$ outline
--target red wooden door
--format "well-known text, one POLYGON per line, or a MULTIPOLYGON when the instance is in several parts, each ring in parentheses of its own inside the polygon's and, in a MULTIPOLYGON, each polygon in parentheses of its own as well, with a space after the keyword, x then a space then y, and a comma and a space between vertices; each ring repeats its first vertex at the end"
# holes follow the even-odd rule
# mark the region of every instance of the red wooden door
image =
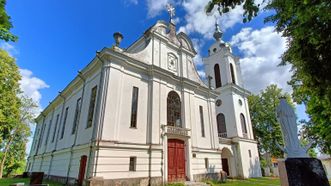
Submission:
POLYGON ((169 139, 168 142, 168 180, 169 182, 176 181, 184 181, 186 176, 185 175, 185 152, 184 147, 185 149, 184 141, 179 140, 175 139, 169 139))
POLYGON ((82 156, 81 157, 79 170, 78 179, 78 186, 81 186, 83 183, 84 178, 86 169, 87 156, 85 155, 84 155, 82 156))

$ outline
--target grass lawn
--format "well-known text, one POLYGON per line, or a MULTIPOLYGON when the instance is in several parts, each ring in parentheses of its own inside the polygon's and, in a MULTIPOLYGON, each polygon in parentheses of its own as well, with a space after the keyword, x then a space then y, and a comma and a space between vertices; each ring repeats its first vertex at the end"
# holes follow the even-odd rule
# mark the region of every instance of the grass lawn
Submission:
MULTIPOLYGON (((232 179, 228 179, 226 183, 215 183, 211 184, 210 182, 210 185, 215 186, 280 186, 280 182, 279 178, 269 177, 264 177, 262 178, 254 178, 242 180, 232 179)), ((331 180, 329 180, 329 181, 331 185, 331 180)))
POLYGON ((242 180, 232 179, 228 179, 226 183, 216 183, 210 184, 214 186, 280 186, 280 182, 279 178, 265 177, 261 178, 254 178, 242 180))
MULTIPOLYGON (((7 186, 14 183, 22 183, 29 184, 30 180, 29 178, 3 178, 1 179, 0 180, 0 186, 7 186)), ((64 185, 56 182, 45 180, 42 182, 45 184, 49 184, 51 186, 61 186, 64 185)))

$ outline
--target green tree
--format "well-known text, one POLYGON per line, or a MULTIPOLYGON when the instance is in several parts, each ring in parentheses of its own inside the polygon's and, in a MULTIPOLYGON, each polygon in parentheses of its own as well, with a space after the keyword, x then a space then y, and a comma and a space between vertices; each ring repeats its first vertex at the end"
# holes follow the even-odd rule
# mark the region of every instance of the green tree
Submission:
POLYGON ((14 58, 8 55, 9 54, 0 48, 0 145, 2 153, 1 152, 0 167, 0 178, 2 177, 3 169, 9 148, 13 130, 19 122, 20 118, 20 110, 21 104, 19 99, 17 95, 20 93, 19 84, 20 77, 18 68, 15 62, 14 58))
POLYGON ((260 165, 264 168, 269 168, 271 171, 271 157, 283 157, 283 153, 276 144, 284 145, 281 131, 280 124, 277 120, 275 112, 278 105, 280 101, 280 97, 286 97, 287 101, 292 105, 291 99, 289 94, 281 92, 283 91, 275 85, 269 85, 266 89, 262 91, 257 95, 252 95, 248 97, 248 99, 254 135, 258 143, 258 147, 262 164, 260 165))
MULTIPOLYGON (((292 96, 297 103, 304 103, 307 107, 307 112, 310 116, 311 122, 307 129, 314 138, 318 139, 322 152, 331 154, 331 78, 330 74, 331 68, 331 10, 331 0, 270 0, 266 2, 265 10, 270 10, 271 15, 264 20, 267 22, 275 22, 276 31, 282 33, 282 36, 286 37, 288 41, 288 48, 283 55, 281 65, 291 64, 293 73, 290 84, 293 88, 293 94, 292 96)), ((206 7, 206 12, 211 12, 216 5, 221 14, 229 11, 235 7, 243 4, 244 11, 244 22, 251 19, 257 15, 259 5, 255 4, 253 0, 211 0, 206 7)))
POLYGON ((286 97, 288 102, 293 105, 291 101, 290 95, 281 91, 283 90, 274 85, 270 85, 258 95, 252 95, 248 97, 248 102, 249 102, 251 118, 253 127, 253 131, 256 139, 258 143, 259 152, 264 154, 265 153, 270 153, 274 157, 283 157, 283 153, 275 144, 276 141, 279 145, 283 145, 282 135, 279 122, 277 120, 275 112, 278 105, 280 101, 280 97, 286 97))
POLYGON ((26 143, 28 138, 31 134, 30 129, 30 125, 33 121, 36 111, 37 106, 32 99, 21 95, 20 98, 21 107, 20 108, 20 116, 19 123, 12 129, 11 134, 12 134, 7 140, 8 151, 2 153, 8 153, 7 157, 3 160, 4 162, 4 168, 3 175, 7 177, 8 175, 13 174, 20 174, 24 168, 26 162, 25 161, 26 143))
POLYGON ((13 26, 10 19, 10 16, 8 16, 5 9, 6 1, 7 0, 0 0, 0 40, 11 41, 15 41, 17 40, 17 36, 13 35, 10 31, 10 30, 13 26))

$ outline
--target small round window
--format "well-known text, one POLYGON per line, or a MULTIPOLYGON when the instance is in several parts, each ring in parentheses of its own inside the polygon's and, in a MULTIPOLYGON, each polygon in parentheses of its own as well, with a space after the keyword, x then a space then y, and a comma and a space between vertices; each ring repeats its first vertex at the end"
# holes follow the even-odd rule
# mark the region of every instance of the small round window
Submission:
POLYGON ((216 101, 216 106, 218 106, 218 107, 222 105, 222 101, 219 99, 217 100, 216 101))

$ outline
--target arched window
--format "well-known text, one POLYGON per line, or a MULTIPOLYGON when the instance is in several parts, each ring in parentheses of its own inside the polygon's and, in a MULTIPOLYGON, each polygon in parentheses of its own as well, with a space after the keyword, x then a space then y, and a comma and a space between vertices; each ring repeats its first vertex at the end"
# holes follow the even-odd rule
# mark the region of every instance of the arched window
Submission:
POLYGON ((181 104, 179 95, 174 91, 170 91, 167 98, 167 125, 171 126, 182 127, 181 124, 181 104))
POLYGON ((240 116, 240 120, 241 122, 242 132, 244 137, 247 138, 247 128, 245 118, 243 114, 241 112, 240 116))
POLYGON ((230 62, 230 69, 232 81, 233 84, 236 84, 235 76, 233 66, 230 62))
POLYGON ((215 64, 214 68, 215 82, 216 88, 221 87, 222 86, 221 79, 220 69, 218 64, 215 64))
POLYGON ((218 136, 221 137, 226 138, 227 136, 227 132, 226 128, 225 117, 223 113, 219 113, 217 116, 217 122, 218 132, 218 136))

